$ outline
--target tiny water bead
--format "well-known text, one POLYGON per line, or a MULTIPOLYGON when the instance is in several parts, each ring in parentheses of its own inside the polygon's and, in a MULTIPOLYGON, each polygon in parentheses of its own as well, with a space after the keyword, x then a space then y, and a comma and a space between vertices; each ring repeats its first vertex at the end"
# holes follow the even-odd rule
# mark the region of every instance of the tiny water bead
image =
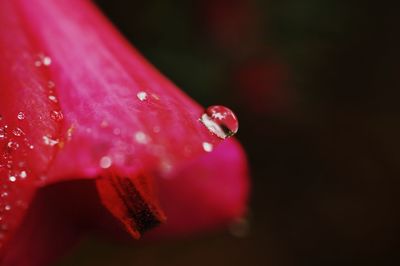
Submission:
POLYGON ((48 98, 51 102, 55 103, 59 102, 58 101, 57 97, 53 95, 49 95, 48 98))
POLYGON ((134 134, 134 138, 136 142, 142 144, 146 144, 150 142, 150 137, 143 132, 141 131, 139 131, 134 134))
POLYGON ((16 127, 13 131, 13 134, 18 137, 24 135, 25 133, 21 130, 23 129, 17 128, 16 127))
POLYGON ((148 96, 146 92, 142 91, 141 91, 137 93, 137 97, 140 101, 144 101, 146 100, 148 96))
POLYGON ((38 58, 34 63, 36 67, 46 66, 50 66, 52 62, 52 59, 50 57, 43 54, 39 54, 38 57, 38 58))
POLYGON ((25 118, 25 114, 23 112, 19 112, 17 115, 18 120, 24 120, 25 118))
POLYGON ((101 168, 106 169, 111 167, 112 165, 112 159, 108 156, 103 156, 100 160, 99 164, 101 168))
POLYGON ((52 120, 53 118, 53 120, 58 122, 59 121, 63 120, 63 115, 61 111, 59 111, 53 110, 52 112, 51 110, 50 116, 52 120))
POLYGON ((211 152, 213 150, 213 146, 212 144, 207 142, 203 142, 202 144, 204 151, 209 152, 211 152))
POLYGON ((208 107, 202 115, 200 120, 206 127, 210 132, 214 134, 220 138, 225 139, 230 137, 237 133, 239 125, 236 116, 233 111, 226 107, 218 105, 208 107))

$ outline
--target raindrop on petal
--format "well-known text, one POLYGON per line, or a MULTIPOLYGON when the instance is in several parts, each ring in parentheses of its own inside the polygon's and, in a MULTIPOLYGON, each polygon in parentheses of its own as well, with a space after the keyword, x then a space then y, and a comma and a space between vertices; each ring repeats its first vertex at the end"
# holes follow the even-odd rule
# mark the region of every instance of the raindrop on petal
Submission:
POLYGON ((206 127, 210 132, 214 134, 220 138, 225 139, 232 136, 237 133, 238 129, 238 121, 233 111, 226 107, 222 106, 209 106, 206 110, 201 116, 200 120, 206 127))

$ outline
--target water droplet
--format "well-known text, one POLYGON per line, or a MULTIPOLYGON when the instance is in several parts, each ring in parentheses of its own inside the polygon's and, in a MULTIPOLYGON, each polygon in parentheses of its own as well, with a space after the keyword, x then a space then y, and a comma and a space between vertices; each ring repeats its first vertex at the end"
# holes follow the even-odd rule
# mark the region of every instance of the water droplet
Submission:
POLYGON ((213 150, 213 146, 212 144, 207 142, 203 142, 202 144, 203 148, 206 152, 211 152, 213 150))
POLYGON ((238 130, 238 121, 233 111, 226 107, 222 106, 211 106, 206 109, 205 113, 201 116, 200 120, 207 128, 210 132, 214 134, 220 138, 225 139, 234 135, 238 130))
POLYGON ((4 198, 8 196, 8 192, 2 192, 0 195, 0 197, 4 198))
POLYGON ((16 128, 13 130, 13 134, 16 136, 20 136, 24 135, 24 133, 20 128, 16 128))
POLYGON ((100 163, 99 163, 101 168, 106 169, 111 167, 112 163, 112 159, 108 156, 105 156, 100 159, 100 163))
POLYGON ((19 112, 17 116, 18 120, 24 120, 25 116, 26 115, 22 112, 19 112))
POLYGON ((19 178, 25 179, 27 176, 27 172, 25 171, 21 171, 19 175, 21 177, 19 178))
POLYGON ((144 101, 146 100, 148 95, 147 94, 146 92, 142 91, 141 91, 137 93, 137 97, 140 101, 144 101))
POLYGON ((134 137, 136 141, 137 142, 141 144, 145 144, 149 143, 150 139, 144 132, 140 131, 139 131, 135 133, 134 137))
POLYGON ((58 121, 57 122, 62 120, 63 119, 63 115, 61 111, 59 111, 53 110, 52 112, 51 110, 50 116, 54 121, 58 121))
POLYGON ((17 150, 19 148, 19 144, 18 143, 13 141, 9 141, 7 144, 8 147, 13 150, 17 150))
POLYGON ((58 144, 59 142, 59 140, 57 139, 52 139, 52 138, 48 136, 44 136, 42 137, 43 139, 44 144, 50 146, 54 146, 58 144))
POLYGON ((57 103, 58 102, 57 97, 53 95, 49 95, 48 98, 48 99, 54 103, 57 103))
POLYGON ((4 208, 4 210, 9 211, 11 210, 11 206, 7 204, 4 208))
POLYGON ((11 182, 15 182, 16 180, 16 176, 14 175, 10 175, 9 178, 10 183, 11 182))
POLYGON ((47 66, 51 65, 52 61, 52 59, 50 57, 46 56, 44 56, 42 60, 43 65, 47 66))

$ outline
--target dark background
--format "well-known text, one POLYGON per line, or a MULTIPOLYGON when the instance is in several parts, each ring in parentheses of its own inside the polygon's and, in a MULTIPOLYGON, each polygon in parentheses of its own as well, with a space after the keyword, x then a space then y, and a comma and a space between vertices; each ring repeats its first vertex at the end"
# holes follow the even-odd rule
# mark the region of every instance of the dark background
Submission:
POLYGON ((286 266, 309 265, 399 265, 400 230, 399 202, 400 164, 399 46, 399 9, 382 1, 286 0, 255 1, 247 0, 169 0, 126 1, 118 0, 97 0, 98 4, 112 21, 137 48, 168 77, 203 105, 224 104, 235 110, 240 122, 239 138, 247 150, 251 167, 253 188, 249 216, 249 229, 243 224, 235 230, 191 239, 129 247, 90 237, 59 265, 138 265, 142 266, 159 265, 279 265, 286 266))

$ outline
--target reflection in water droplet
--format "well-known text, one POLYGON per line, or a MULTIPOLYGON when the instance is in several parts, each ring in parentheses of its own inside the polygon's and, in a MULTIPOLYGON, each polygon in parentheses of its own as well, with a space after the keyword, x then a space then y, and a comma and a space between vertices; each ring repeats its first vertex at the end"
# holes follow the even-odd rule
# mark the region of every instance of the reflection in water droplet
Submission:
POLYGON ((141 101, 145 101, 147 98, 147 93, 143 91, 141 91, 137 93, 137 98, 141 101))
POLYGON ((233 111, 226 107, 222 106, 211 106, 206 109, 205 113, 201 116, 200 120, 206 127, 210 132, 223 139, 230 137, 237 133, 238 129, 238 121, 233 111))
POLYGON ((203 148, 206 152, 211 152, 213 150, 213 146, 212 144, 207 142, 203 142, 202 144, 203 148))
POLYGON ((25 114, 23 112, 19 112, 17 116, 18 120, 23 120, 25 118, 25 114))
POLYGON ((99 163, 101 168, 106 169, 111 167, 112 163, 112 159, 108 156, 105 156, 101 158, 99 163))
POLYGON ((52 112, 51 110, 50 116, 54 121, 58 121, 57 122, 62 120, 63 119, 63 115, 61 111, 59 111, 53 110, 52 112))

